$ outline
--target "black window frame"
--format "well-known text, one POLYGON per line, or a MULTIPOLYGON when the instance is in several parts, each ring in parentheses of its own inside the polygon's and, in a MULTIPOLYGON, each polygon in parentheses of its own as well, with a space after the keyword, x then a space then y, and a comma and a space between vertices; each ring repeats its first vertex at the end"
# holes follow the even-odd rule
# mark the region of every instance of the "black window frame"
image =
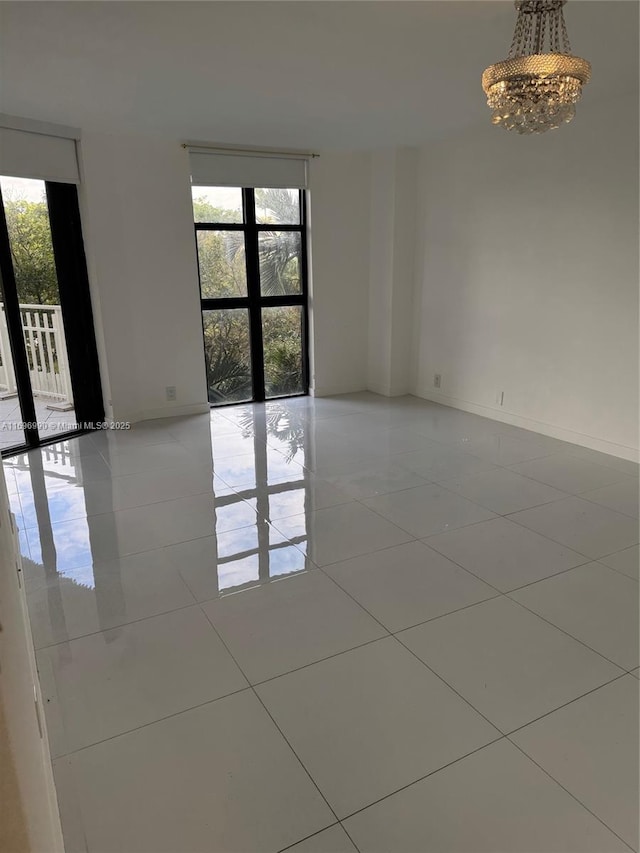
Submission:
MULTIPOLYGON (((309 362, 308 343, 309 339, 308 296, 308 235, 307 198, 305 190, 299 189, 300 224, 258 223, 256 219, 255 188, 241 188, 243 207, 243 219, 242 223, 220 222, 194 222, 194 229, 202 317, 203 311, 229 309, 244 309, 248 311, 252 384, 252 400, 209 403, 212 408, 309 395, 309 362), (301 306, 302 391, 298 393, 266 397, 265 390, 264 361, 262 326, 262 309, 266 307, 284 307, 301 306), (247 296, 213 298, 202 296, 198 239, 198 231, 235 231, 244 233, 247 289, 247 296), (265 296, 261 294, 259 266, 259 233, 272 231, 295 232, 301 234, 300 294, 265 296)), ((203 320, 203 346, 204 342, 204 324, 203 320)), ((202 186, 196 183, 193 188, 202 186)))

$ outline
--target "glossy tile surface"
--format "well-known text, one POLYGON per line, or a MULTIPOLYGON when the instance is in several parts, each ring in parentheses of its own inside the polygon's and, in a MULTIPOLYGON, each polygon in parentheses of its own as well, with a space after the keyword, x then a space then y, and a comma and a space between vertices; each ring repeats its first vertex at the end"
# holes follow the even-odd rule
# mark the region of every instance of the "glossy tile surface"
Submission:
POLYGON ((2 461, 19 536, 25 589, 40 672, 67 853, 259 853, 319 853, 460 851, 501 853, 618 850, 635 817, 628 782, 637 749, 620 684, 639 684, 632 640, 637 635, 638 527, 634 494, 638 465, 413 397, 387 398, 363 392, 331 398, 296 398, 216 409, 207 414, 144 422, 124 431, 104 430, 2 461), (531 759, 503 740, 504 732, 530 737, 531 759), (551 459, 562 481, 545 483, 551 459), (563 714, 584 707, 579 726, 563 714))
POLYGON ((511 739, 539 765, 634 849, 638 850, 638 805, 639 797, 637 757, 638 753, 638 683, 631 675, 627 675, 550 714, 515 733, 511 739))
POLYGON ((337 825, 317 834, 287 849, 287 853, 357 853, 357 850, 342 827, 337 825))
POLYGON ((491 520, 430 537, 424 541, 438 551, 502 592, 509 591, 586 562, 588 558, 517 524, 506 518, 496 518, 491 520))
POLYGON ((366 505, 384 518, 388 519, 417 538, 486 520, 494 516, 492 512, 438 485, 433 484, 365 500, 366 505))
POLYGON ((511 593, 512 598, 626 670, 637 667, 639 660, 638 607, 638 587, 634 581, 603 565, 593 562, 511 593))
POLYGON ((341 818, 391 793, 401 787, 499 737, 499 733, 437 677, 393 638, 389 637, 260 685, 257 689, 258 694, 331 806, 341 818))
POLYGON ((242 594, 221 597, 203 605, 203 610, 251 682, 260 682, 385 636, 387 632, 334 582, 323 573, 316 570, 251 589, 242 594))
POLYGON ((621 482, 583 493, 583 498, 608 507, 618 512, 637 518, 639 514, 639 490, 637 478, 628 478, 621 482))
POLYGON ((257 698, 248 690, 72 754, 55 763, 67 839, 67 853, 83 850, 110 853, 117 850, 144 853, 200 853, 205 850, 235 853, 277 851, 336 822, 335 818, 257 698))
POLYGON ((640 550, 638 545, 637 545, 609 555, 600 559, 600 562, 638 581, 639 577, 640 555, 640 550))
POLYGON ((565 497, 565 493, 546 485, 503 468, 445 481, 443 486, 501 515, 543 504, 565 497))
POLYGON ((398 638, 505 734, 622 674, 619 668, 541 619, 502 596, 400 633, 398 638))
POLYGON ((637 544, 639 537, 639 524, 638 520, 578 497, 565 499, 549 504, 515 513, 510 517, 512 521, 518 523, 593 559, 599 558, 637 544))
POLYGON ((40 650, 37 656, 52 750, 55 755, 65 754, 242 689, 247 686, 246 680, 200 609, 186 608, 40 650))
POLYGON ((609 485, 625 479, 626 475, 618 470, 567 454, 563 453, 551 455, 511 466, 511 470, 566 492, 577 494, 609 485))
POLYGON ((323 566, 352 557, 372 552, 408 541, 413 538, 407 531, 392 523, 358 501, 347 504, 328 508, 305 514, 274 520, 273 525, 282 535, 290 539, 307 537, 307 554, 316 565, 323 566))
POLYGON ((441 853, 592 853, 621 853, 628 850, 625 844, 514 746, 505 740, 487 747, 347 820, 345 824, 361 853, 413 853, 432 850, 441 853))
POLYGON ((497 595, 495 590, 421 542, 412 542, 328 566, 325 571, 348 593, 392 633, 497 595))

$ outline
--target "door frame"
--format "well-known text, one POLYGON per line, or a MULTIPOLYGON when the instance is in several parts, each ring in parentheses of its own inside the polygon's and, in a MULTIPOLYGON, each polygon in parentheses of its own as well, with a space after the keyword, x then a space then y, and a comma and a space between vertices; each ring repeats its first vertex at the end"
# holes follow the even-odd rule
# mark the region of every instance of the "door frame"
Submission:
POLYGON ((5 313, 19 401, 23 422, 27 425, 24 429, 24 442, 1 450, 1 456, 9 456, 88 432, 98 423, 102 423, 105 416, 97 349, 77 190, 74 184, 44 181, 47 201, 54 257, 65 335, 76 422, 79 428, 42 437, 37 427, 37 418, 29 371, 29 365, 23 332, 9 236, 2 195, 0 187, 0 284, 5 306, 5 313))

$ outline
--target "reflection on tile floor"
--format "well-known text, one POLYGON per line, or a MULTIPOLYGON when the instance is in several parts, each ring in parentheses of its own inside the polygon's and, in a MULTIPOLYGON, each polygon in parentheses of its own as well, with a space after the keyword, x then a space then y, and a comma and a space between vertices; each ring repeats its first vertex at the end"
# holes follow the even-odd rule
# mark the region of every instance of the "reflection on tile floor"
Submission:
POLYGON ((313 853, 481 853, 584 853, 638 849, 638 556, 637 465, 412 397, 389 399, 362 393, 323 399, 302 398, 214 410, 212 414, 141 423, 128 432, 97 432, 4 460, 8 491, 20 532, 27 597, 44 698, 67 853, 156 853, 294 851, 313 853))

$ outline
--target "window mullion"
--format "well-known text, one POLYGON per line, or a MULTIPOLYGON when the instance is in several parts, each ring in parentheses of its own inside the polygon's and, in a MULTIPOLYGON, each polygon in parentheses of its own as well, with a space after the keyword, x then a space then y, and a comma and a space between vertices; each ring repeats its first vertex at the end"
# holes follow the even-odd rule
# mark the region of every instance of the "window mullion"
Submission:
POLYGON ((255 214, 255 194, 252 188, 243 189, 246 227, 245 236, 245 249, 247 268, 247 286, 248 290, 253 392, 255 401, 262 402, 265 398, 262 323, 260 296, 258 233, 255 214))

